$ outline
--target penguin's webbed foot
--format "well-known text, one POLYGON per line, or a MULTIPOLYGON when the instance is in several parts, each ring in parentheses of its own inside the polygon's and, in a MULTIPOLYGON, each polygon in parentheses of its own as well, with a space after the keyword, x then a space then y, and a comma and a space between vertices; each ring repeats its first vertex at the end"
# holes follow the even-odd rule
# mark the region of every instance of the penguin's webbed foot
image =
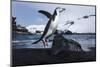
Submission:
POLYGON ((42 40, 44 47, 49 45, 48 44, 48 43, 46 39, 45 39, 43 40, 42 40))

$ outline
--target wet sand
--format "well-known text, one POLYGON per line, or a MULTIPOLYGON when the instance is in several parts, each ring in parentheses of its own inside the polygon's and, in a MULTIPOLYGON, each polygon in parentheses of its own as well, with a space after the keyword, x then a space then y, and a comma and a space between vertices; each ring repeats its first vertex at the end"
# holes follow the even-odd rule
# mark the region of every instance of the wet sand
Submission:
POLYGON ((87 52, 81 51, 83 52, 77 52, 69 51, 67 52, 63 51, 56 55, 52 55, 51 50, 52 49, 26 49, 28 48, 20 49, 14 49, 13 47, 12 52, 12 66, 22 66, 33 65, 37 65, 50 64, 65 63, 79 62, 83 62, 96 61, 96 48, 92 47, 88 49, 91 49, 91 51, 87 52))

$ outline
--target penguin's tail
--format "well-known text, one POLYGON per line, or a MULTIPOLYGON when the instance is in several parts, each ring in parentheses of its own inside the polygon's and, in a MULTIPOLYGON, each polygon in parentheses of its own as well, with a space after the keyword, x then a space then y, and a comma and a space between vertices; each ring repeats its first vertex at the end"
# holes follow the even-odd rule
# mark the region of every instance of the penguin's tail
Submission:
POLYGON ((38 40, 32 43, 32 44, 36 44, 42 40, 43 40, 44 36, 43 34, 38 40))

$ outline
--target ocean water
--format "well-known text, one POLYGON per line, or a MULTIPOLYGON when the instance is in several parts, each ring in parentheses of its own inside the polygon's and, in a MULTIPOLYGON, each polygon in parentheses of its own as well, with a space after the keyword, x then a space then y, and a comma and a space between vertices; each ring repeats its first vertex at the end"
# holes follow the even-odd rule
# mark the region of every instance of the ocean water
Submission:
MULTIPOLYGON (((48 42, 48 46, 44 47, 42 41, 40 41, 40 42, 36 44, 31 44, 34 42, 38 39, 39 39, 41 35, 37 34, 38 35, 23 35, 13 34, 12 39, 12 48, 18 49, 27 48, 27 49, 31 48, 35 49, 40 48, 51 48, 52 46, 52 41, 48 42)), ((91 34, 93 35, 62 35, 67 39, 73 39, 73 40, 78 42, 78 44, 79 42, 83 50, 88 51, 90 50, 87 48, 92 47, 96 47, 96 45, 95 38, 96 40, 95 35, 91 34)), ((48 39, 53 40, 53 36, 48 39)))

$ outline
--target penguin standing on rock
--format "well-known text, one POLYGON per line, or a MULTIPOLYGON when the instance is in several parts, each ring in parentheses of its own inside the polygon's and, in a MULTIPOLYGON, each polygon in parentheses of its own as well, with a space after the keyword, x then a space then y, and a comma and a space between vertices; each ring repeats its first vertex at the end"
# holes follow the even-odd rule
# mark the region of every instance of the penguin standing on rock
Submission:
POLYGON ((43 47, 48 46, 47 40, 49 36, 50 37, 53 33, 54 34, 57 28, 58 24, 59 17, 61 12, 62 12, 66 9, 59 7, 57 7, 54 11, 53 15, 52 15, 48 12, 43 10, 39 10, 39 13, 41 13, 45 15, 46 15, 47 18, 49 18, 48 22, 41 37, 40 38, 40 39, 35 42, 31 43, 34 44, 35 44, 41 41, 42 41, 44 45, 45 46, 43 47))

